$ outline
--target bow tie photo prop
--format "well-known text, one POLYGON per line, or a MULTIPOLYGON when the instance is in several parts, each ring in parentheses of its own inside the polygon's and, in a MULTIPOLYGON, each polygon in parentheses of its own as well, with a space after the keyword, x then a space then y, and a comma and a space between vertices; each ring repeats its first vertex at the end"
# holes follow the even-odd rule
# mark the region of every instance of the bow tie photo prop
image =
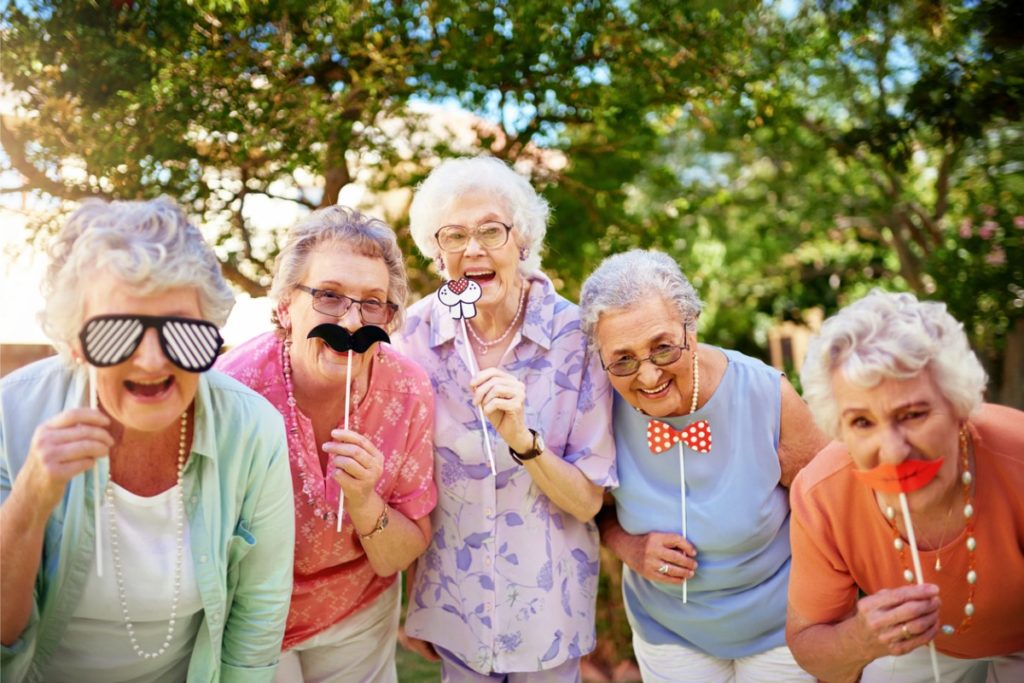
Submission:
MULTIPOLYGON (((854 477, 875 491, 891 494, 898 493, 904 523, 907 533, 915 575, 915 580, 918 585, 923 584, 923 575, 920 558, 910 514, 907 494, 922 488, 932 481, 941 469, 943 458, 932 460, 906 460, 896 465, 884 463, 869 470, 853 470, 854 477)), ((938 683, 940 678, 935 645, 933 641, 928 643, 934 679, 938 683)))
MULTIPOLYGON (((307 339, 319 338, 325 342, 330 348, 339 353, 347 353, 347 364, 345 394, 344 424, 342 428, 349 431, 349 420, 351 389, 352 355, 353 351, 360 354, 365 353, 375 342, 385 342, 390 343, 390 339, 386 331, 376 325, 364 325, 352 334, 345 328, 333 323, 323 323, 313 328, 307 335, 307 339)), ((341 533, 344 501, 344 490, 339 487, 339 495, 336 532, 341 533)))
POLYGON ((458 320, 465 320, 476 316, 475 302, 481 298, 482 290, 478 284, 465 278, 448 281, 438 291, 438 296, 442 303, 448 307, 452 318, 458 320))
MULTIPOLYGON (((647 441, 649 449, 656 455, 661 454, 679 443, 680 492, 682 537, 687 538, 685 478, 685 470, 684 445, 699 453, 706 454, 710 452, 712 441, 711 428, 707 419, 694 422, 679 431, 663 421, 649 420, 647 428, 647 441)), ((684 578, 682 585, 682 603, 688 603, 687 584, 684 578)))
MULTIPOLYGON (((482 297, 482 290, 478 284, 465 278, 447 281, 437 292, 438 297, 442 304, 448 307, 452 319, 460 320, 465 351, 464 357, 466 364, 474 377, 479 371, 470 344, 467 329, 467 320, 476 316, 476 309, 475 302, 482 297)), ((484 439, 484 444, 492 476, 496 476, 496 467, 485 416, 481 405, 477 407, 484 439)))

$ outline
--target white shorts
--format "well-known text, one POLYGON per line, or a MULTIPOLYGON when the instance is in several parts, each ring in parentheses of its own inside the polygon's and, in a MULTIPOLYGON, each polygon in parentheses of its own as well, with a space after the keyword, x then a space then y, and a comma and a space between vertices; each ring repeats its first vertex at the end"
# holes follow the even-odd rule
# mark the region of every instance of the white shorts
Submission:
POLYGON ((399 618, 400 580, 394 583, 370 605, 328 629, 282 653, 274 681, 280 683, 397 683, 395 656, 399 618))
MULTIPOLYGON (((942 683, 1021 683, 1024 679, 1024 651, 1013 655, 969 660, 955 658, 936 652, 942 683)), ((897 657, 883 657, 872 662, 862 671, 861 683, 934 683, 934 678, 928 646, 922 646, 907 654, 897 657)))
POLYGON ((721 659, 681 645, 654 645, 646 643, 634 634, 633 639, 633 648, 645 683, 726 683, 813 683, 815 679, 800 668, 787 647, 783 646, 754 655, 735 659, 721 659))

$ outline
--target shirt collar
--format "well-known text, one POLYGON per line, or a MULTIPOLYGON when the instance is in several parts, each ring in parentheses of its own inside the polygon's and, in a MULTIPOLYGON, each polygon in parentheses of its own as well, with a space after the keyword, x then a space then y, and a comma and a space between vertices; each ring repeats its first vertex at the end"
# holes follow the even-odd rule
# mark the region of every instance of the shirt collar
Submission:
MULTIPOLYGON (((520 332, 523 337, 535 343, 546 350, 550 349, 555 330, 555 316, 560 311, 559 298, 550 279, 540 271, 536 271, 525 277, 526 283, 529 288, 524 319, 520 332)), ((429 296, 433 298, 430 315, 430 346, 434 348, 453 341, 458 331, 458 322, 450 316, 448 308, 437 300, 436 291, 429 296)))

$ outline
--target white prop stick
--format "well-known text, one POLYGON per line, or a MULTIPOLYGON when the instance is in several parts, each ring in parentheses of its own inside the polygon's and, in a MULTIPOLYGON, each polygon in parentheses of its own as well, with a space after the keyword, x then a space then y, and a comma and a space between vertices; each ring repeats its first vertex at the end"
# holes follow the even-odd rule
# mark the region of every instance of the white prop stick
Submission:
MULTIPOLYGON (((348 431, 349 427, 350 398, 351 392, 352 352, 350 348, 347 353, 347 361, 346 382, 345 399, 344 430, 348 431)), ((339 486, 339 496, 336 531, 340 533, 342 529, 342 523, 344 499, 344 490, 339 486)))
MULTIPOLYGON (((681 483, 680 487, 681 505, 682 537, 687 538, 686 496, 685 491, 685 451, 683 443, 679 442, 679 456, 680 477, 681 483)), ((682 584, 682 603, 687 604, 687 582, 684 577, 682 584)))
MULTIPOLYGON (((492 447, 490 442, 486 419, 481 405, 477 405, 478 413, 484 438, 485 449, 488 459, 492 476, 496 476, 496 467, 492 447)), ((472 374, 475 376, 479 371, 475 361, 468 337, 466 326, 466 319, 462 317, 461 324, 466 351, 466 361, 472 374)))
MULTIPOLYGON (((102 546, 101 502, 99 485, 100 469, 98 459, 93 466, 93 483, 95 539, 95 552, 97 576, 103 577, 102 546)), ((91 409, 98 409, 98 402, 96 368, 90 364, 88 371, 89 375, 89 405, 91 409)))
MULTIPOLYGON (((907 532, 915 574, 917 585, 923 584, 923 577, 921 565, 914 532, 911 520, 907 498, 905 492, 901 491, 899 497, 904 522, 907 532)), ((931 662, 935 682, 939 683, 940 677, 935 646, 934 641, 928 643, 931 662)))

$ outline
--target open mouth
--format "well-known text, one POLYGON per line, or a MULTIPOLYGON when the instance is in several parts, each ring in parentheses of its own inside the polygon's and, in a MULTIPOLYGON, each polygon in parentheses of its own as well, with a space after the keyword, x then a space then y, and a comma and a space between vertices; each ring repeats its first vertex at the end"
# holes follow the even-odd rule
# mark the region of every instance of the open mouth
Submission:
POLYGON ((642 394, 649 397, 657 397, 664 393, 668 388, 672 380, 668 380, 662 384, 651 389, 638 388, 637 391, 642 394))
POLYGON ((479 270, 477 271, 468 271, 464 273, 464 277, 479 284, 484 284, 492 281, 495 279, 496 275, 495 271, 489 270, 479 270))
POLYGON ((151 398, 159 396, 168 391, 174 383, 174 376, 169 376, 163 380, 145 381, 136 381, 126 380, 123 385, 131 395, 142 398, 151 398))

